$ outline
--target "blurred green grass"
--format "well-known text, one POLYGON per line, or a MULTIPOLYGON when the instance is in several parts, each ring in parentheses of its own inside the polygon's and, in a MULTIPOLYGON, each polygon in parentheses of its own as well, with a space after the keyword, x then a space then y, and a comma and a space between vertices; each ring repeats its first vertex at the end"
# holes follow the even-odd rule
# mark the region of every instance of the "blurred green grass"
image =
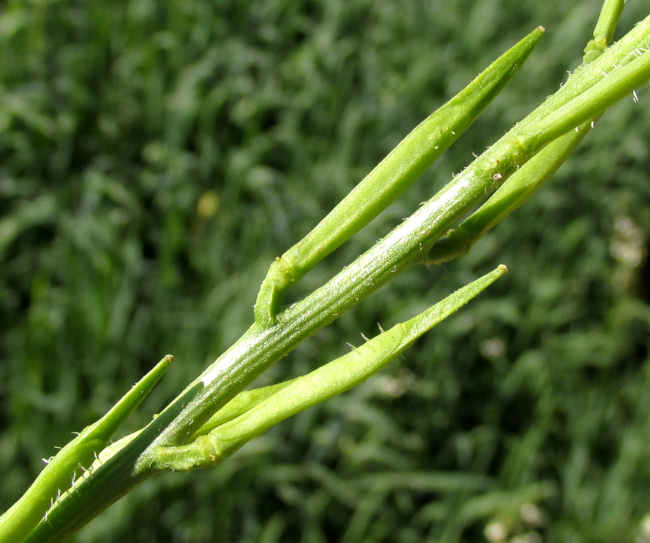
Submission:
MULTIPOLYGON (((14 0, 0 8, 0 417, 0 510, 10 506, 39 471, 42 459, 103 412, 165 353, 175 354, 176 363, 128 428, 135 430, 249 326, 256 293, 270 260, 299 239, 422 118, 457 91, 499 54, 536 25, 545 25, 548 34, 524 69, 469 132, 406 197, 315 270, 288 296, 300 296, 325 280, 391 228, 554 89, 577 64, 598 15, 599 2, 516 2, 512 0, 411 1, 256 1, 138 0, 113 2, 14 0)), ((439 268, 413 270, 389 285, 283 360, 261 379, 265 383, 302 373, 346 351, 346 344, 410 316, 499 263, 508 263, 512 274, 439 328, 381 374, 357 389, 280 425, 213 470, 186 475, 168 474, 146 483, 84 530, 75 541, 250 541, 357 542, 484 541, 506 527, 511 541, 650 541, 646 519, 650 511, 649 331, 650 125, 647 89, 609 112, 553 182, 464 258, 439 268)), ((648 12, 643 2, 628 2, 617 36, 648 12)))

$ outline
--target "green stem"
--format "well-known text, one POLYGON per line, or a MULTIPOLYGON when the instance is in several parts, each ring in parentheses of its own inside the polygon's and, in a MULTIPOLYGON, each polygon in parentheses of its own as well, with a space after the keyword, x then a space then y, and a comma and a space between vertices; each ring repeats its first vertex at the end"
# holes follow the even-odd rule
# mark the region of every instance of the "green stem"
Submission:
MULTIPOLYGON (((187 440, 200 425, 268 366, 286 354, 298 344, 397 275, 414 265, 425 261, 428 249, 443 233, 472 207, 486 196, 486 191, 492 191, 548 141, 548 134, 557 132, 555 123, 546 123, 542 132, 526 134, 527 126, 549 115, 551 105, 559 108, 600 80, 606 79, 602 69, 622 65, 635 58, 634 50, 650 45, 650 16, 640 23, 623 39, 609 49, 596 61, 590 64, 591 70, 581 72, 590 84, 584 85, 575 81, 565 86, 513 129, 400 225, 326 284, 306 298, 281 312, 276 325, 268 329, 253 325, 246 334, 199 377, 203 387, 183 412, 159 438, 154 445, 177 445, 187 440)), ((578 102, 582 114, 571 113, 577 124, 585 123, 596 113, 589 103, 578 102)), ((617 97, 632 91, 635 85, 626 87, 616 83, 617 97)), ((603 109, 612 104, 608 101, 598 100, 599 107, 603 109)), ((615 97, 611 92, 608 98, 612 101, 615 97)), ((563 118, 555 121, 563 125, 563 118)))
POLYGON ((533 136, 533 147, 540 148, 550 140, 555 139, 568 131, 576 128, 581 124, 601 113, 610 106, 646 83, 650 77, 650 51, 646 51, 624 66, 615 71, 569 102, 542 119, 528 124, 525 129, 526 133, 533 136), (535 141, 538 136, 541 141, 535 141))
MULTIPOLYGON (((548 106, 553 103, 559 108, 571 101, 572 93, 565 91, 561 90, 561 99, 549 100, 519 124, 387 236, 326 284, 305 299, 279 313, 276 326, 267 328, 254 325, 243 337, 199 377, 204 386, 172 426, 161 435, 155 445, 177 445, 187 440, 206 419, 271 364, 286 354, 298 344, 387 282, 413 265, 426 261, 426 254, 435 241, 472 207, 495 189, 557 134, 559 125, 565 130, 574 128, 574 124, 567 124, 565 117, 552 117, 548 106), (534 121, 536 130, 528 132, 534 121)), ((585 122, 635 87, 636 79, 629 84, 600 74, 604 84, 589 94, 599 107, 578 98, 571 103, 571 121, 579 124, 585 122), (610 92, 608 80, 612 80, 616 92, 610 92), (596 92, 608 93, 603 101, 596 92)), ((650 17, 632 31, 638 35, 635 48, 650 41, 650 17)), ((618 47, 615 51, 623 63, 629 56, 629 51, 618 47)), ((613 52, 605 59, 614 65, 613 52)), ((576 92, 582 88, 574 84, 572 90, 576 92)), ((638 78, 638 70, 632 72, 638 78)))
MULTIPOLYGON (((569 157, 592 128, 597 118, 592 121, 584 124, 578 130, 569 132, 548 145, 509 178, 491 197, 483 206, 466 219, 456 228, 449 231, 446 237, 435 243, 429 255, 429 263, 440 264, 468 253, 476 242, 485 234, 526 201, 550 178, 569 157)), ((604 5, 594 31, 594 36, 585 49, 585 54, 582 65, 586 65, 600 56, 611 41, 624 5, 624 0, 607 0, 604 5)))
MULTIPOLYGON (((263 371, 311 335, 409 267, 424 261, 431 246, 472 207, 481 201, 514 171, 533 155, 535 149, 544 145, 563 120, 537 124, 544 131, 531 134, 525 130, 535 122, 540 121, 583 92, 636 57, 636 50, 650 46, 650 16, 637 25, 627 36, 605 51, 600 58, 579 70, 579 75, 566 85, 404 222, 325 285, 303 300, 278 313, 276 326, 265 327, 254 324, 243 337, 215 362, 148 426, 122 449, 99 465, 50 511, 47 524, 41 522, 28 541, 56 541, 73 532, 137 484, 155 472, 156 450, 160 447, 185 445, 207 420, 263 371)), ((575 104, 582 108, 582 114, 575 117, 576 126, 585 122, 599 112, 578 100, 575 104)), ((606 108, 613 98, 611 92, 607 102, 597 99, 600 108, 606 108)))
POLYGON ((573 152, 591 129, 591 123, 586 123, 576 131, 569 132, 551 143, 530 160, 510 177, 481 208, 466 219, 457 227, 449 231, 446 236, 435 243, 428 255, 428 262, 432 264, 440 264, 466 254, 480 238, 530 198, 559 168, 573 152))
POLYGON ((619 20, 625 4, 625 0, 606 0, 601 10, 600 15, 594 30, 593 39, 586 45, 583 63, 587 64, 602 54, 606 46, 612 42, 615 30, 619 20))

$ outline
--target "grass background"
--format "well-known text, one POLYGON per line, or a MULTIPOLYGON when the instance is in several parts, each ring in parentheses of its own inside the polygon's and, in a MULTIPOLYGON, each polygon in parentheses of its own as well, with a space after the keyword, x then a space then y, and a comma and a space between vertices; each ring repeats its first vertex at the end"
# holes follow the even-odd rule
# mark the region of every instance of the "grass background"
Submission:
MULTIPOLYGON (((271 260, 300 238, 416 124, 533 27, 544 24, 548 33, 521 73, 473 127, 403 199, 310 274, 288 296, 298 297, 319 285, 398 222, 559 85, 580 59, 600 9, 599 1, 409 0, 85 1, 9 0, 0 10, 0 464, 0 511, 9 506, 33 479, 54 448, 100 415, 165 353, 175 354, 175 364, 125 430, 141 426, 250 325, 255 294, 271 260)), ((635 105, 630 97, 610 111, 552 183, 457 263, 409 271, 303 345, 263 376, 262 384, 298 375, 347 351, 347 345, 410 316, 503 261, 512 273, 363 386, 277 426, 213 470, 189 474, 166 474, 149 481, 82 530, 76 541, 381 542, 465 541, 568 542, 650 541, 649 352, 650 113, 646 88, 635 105)), ((632 0, 626 7, 617 36, 647 14, 646 3, 632 0)))

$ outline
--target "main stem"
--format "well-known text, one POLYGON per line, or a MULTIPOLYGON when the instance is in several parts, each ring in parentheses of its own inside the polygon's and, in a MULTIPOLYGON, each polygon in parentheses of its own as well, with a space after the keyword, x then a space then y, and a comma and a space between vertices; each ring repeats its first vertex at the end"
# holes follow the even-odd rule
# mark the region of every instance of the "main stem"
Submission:
POLYGON ((146 453, 155 447, 182 444, 217 410, 272 363, 283 357, 300 342, 333 321, 342 313, 395 277, 417 263, 424 261, 432 244, 482 196, 483 188, 468 182, 449 184, 408 219, 321 288, 279 315, 277 325, 266 329, 254 325, 196 381, 191 385, 124 449, 94 469, 91 483, 79 486, 49 513, 47 524, 41 523, 27 540, 29 542, 56 542, 73 533, 137 484, 150 476, 152 458, 146 453), (83 514, 71 501, 85 504, 83 514))
MULTIPOLYGON (((59 541, 73 533, 134 486, 152 474, 150 451, 157 446, 182 445, 214 413, 271 364, 284 356, 299 343, 334 320, 340 315, 405 270, 424 260, 431 246, 474 205, 484 198, 493 178, 495 184, 490 190, 497 189, 497 178, 502 181, 520 164, 519 150, 506 149, 518 143, 516 138, 510 141, 500 141, 482 156, 478 163, 469 167, 408 219, 325 285, 306 298, 280 313, 276 325, 262 329, 254 324, 236 344, 226 352, 131 442, 102 464, 95 467, 89 481, 74 487, 70 496, 60 501, 49 514, 47 523, 41 523, 27 541, 59 541), (510 172, 500 169, 499 162, 505 158, 510 172)), ((603 77, 602 71, 610 72, 638 47, 647 47, 650 40, 650 18, 646 18, 616 46, 611 48, 599 59, 585 68, 579 80, 566 85, 542 106, 521 123, 520 127, 542 119, 603 77)))

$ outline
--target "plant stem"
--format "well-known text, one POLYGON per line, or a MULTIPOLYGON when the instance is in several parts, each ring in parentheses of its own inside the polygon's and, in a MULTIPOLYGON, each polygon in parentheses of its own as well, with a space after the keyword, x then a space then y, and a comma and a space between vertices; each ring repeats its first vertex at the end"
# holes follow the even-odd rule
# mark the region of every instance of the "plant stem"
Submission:
POLYGON ((648 56, 637 51, 650 46, 650 16, 637 25, 626 37, 608 49, 595 61, 576 71, 576 76, 454 179, 399 226, 327 283, 303 300, 280 312, 274 326, 255 324, 153 421, 126 445, 92 466, 90 472, 49 512, 48 523, 40 523, 27 541, 58 541, 75 531, 137 484, 154 473, 157 447, 185 445, 205 422, 258 375, 304 340, 383 285, 412 266, 426 261, 431 246, 472 208, 500 186, 507 178, 555 137, 588 121, 637 85, 646 75, 648 56), (630 63, 634 66, 617 79, 616 73, 630 63), (561 116, 555 113, 566 104, 561 116))
POLYGON ((153 445, 181 445, 206 419, 272 363, 286 355, 295 346, 399 274, 416 264, 425 262, 428 249, 455 222, 486 195, 486 191, 492 191, 548 142, 549 134, 557 135, 557 125, 563 125, 566 131, 590 119, 637 85, 636 80, 626 87, 615 84, 616 93, 611 93, 607 102, 595 96, 598 107, 576 100, 580 111, 571 111, 573 124, 567 126, 564 117, 544 122, 544 118, 552 114, 551 106, 558 109, 605 78, 604 69, 626 64, 635 59, 637 49, 650 46, 650 16, 640 23, 623 39, 609 49, 598 59, 583 69, 581 73, 587 82, 575 80, 567 84, 502 138, 411 216, 326 284, 301 301, 280 312, 276 326, 265 328, 254 325, 194 382, 205 385, 175 421, 153 445), (533 122, 540 132, 526 133, 533 122))
POLYGON ((575 125, 586 122, 623 95, 631 91, 648 68, 645 61, 635 64, 634 49, 647 45, 650 40, 650 16, 629 33, 636 39, 622 40, 599 59, 589 65, 608 66, 619 58, 622 65, 627 60, 642 68, 634 73, 635 79, 626 87, 612 75, 608 78, 594 69, 583 73, 590 81, 590 85, 568 84, 560 89, 558 98, 552 97, 503 137, 400 225, 326 284, 306 298, 281 312, 276 325, 267 329, 254 324, 245 335, 199 377, 204 386, 173 423, 156 441, 154 446, 183 444, 205 420, 271 364, 284 356, 298 344, 396 276, 416 264, 425 262, 428 250, 449 228, 473 206, 494 190, 553 137, 557 137, 559 129, 572 130, 575 125), (579 90, 587 91, 599 81, 608 79, 591 94, 599 92, 607 93, 606 101, 597 94, 589 101, 580 100, 579 90), (550 105, 559 109, 569 102, 564 113, 571 113, 571 122, 567 123, 566 116, 553 116, 550 105), (623 48, 631 43, 635 47, 631 51, 623 48), (606 84, 611 78, 613 91, 606 84))

